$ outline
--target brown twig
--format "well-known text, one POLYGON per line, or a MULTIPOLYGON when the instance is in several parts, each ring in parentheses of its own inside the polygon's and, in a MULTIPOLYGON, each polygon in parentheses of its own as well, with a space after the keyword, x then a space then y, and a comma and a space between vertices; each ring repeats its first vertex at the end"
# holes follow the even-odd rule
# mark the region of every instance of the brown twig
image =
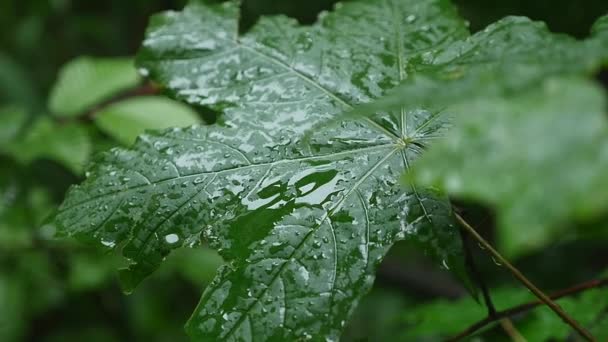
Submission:
MULTIPOLYGON (((490 291, 487 285, 477 267, 470 247, 468 234, 467 236, 464 229, 459 229, 465 255, 465 262, 472 277, 479 287, 481 289, 485 305, 488 311, 487 313, 488 317, 494 317, 497 311, 491 297, 490 291)), ((509 318, 500 319, 501 326, 507 335, 515 342, 522 342, 526 341, 516 328, 509 318)))
POLYGON ((488 316, 493 316, 496 312, 495 307, 491 298, 490 292, 477 267, 470 248, 468 235, 466 235, 464 229, 459 230, 463 246, 465 261, 471 276, 481 290, 485 305, 488 311, 488 316))
POLYGON ((527 340, 523 336, 517 329, 513 323, 510 318, 504 318, 499 321, 501 326, 505 332, 511 339, 514 342, 527 342, 527 340))
MULTIPOLYGON (((497 311, 494 317, 487 317, 473 324, 462 332, 446 341, 457 341, 474 333, 489 324, 504 318, 514 316, 528 311, 534 308, 544 304, 544 302, 540 300, 536 300, 516 306, 507 310, 497 311)), ((565 297, 577 294, 586 290, 608 286, 608 278, 605 279, 593 280, 573 286, 569 288, 555 292, 548 297, 555 300, 565 297)))
MULTIPOLYGON (((513 275, 517 279, 533 293, 543 303, 556 313, 563 321, 569 325, 578 333, 588 341, 595 341, 594 337, 583 327, 571 317, 557 304, 548 296, 537 287, 529 280, 515 267, 491 246, 483 237, 478 234, 476 230, 461 217, 458 213, 454 213, 457 220, 465 230, 466 230, 499 262, 507 268, 513 275)), ((509 317, 507 316, 503 316, 499 318, 509 317)), ((491 318, 493 322, 496 318, 491 318)))

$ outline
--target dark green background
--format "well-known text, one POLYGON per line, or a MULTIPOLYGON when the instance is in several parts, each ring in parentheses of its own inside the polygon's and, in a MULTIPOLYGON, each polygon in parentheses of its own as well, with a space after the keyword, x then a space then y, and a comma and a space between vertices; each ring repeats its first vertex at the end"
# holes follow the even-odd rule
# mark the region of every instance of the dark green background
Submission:
MULTIPOLYGON (((26 166, 19 166, 7 157, 0 157, 0 183, 16 176, 18 202, 22 205, 9 213, 22 230, 26 244, 0 243, 0 290, 8 296, 0 298, 0 315, 13 313, 15 318, 6 325, 0 326, 0 338, 34 341, 122 341, 126 340, 177 341, 186 339, 182 327, 196 304, 204 286, 211 278, 218 261, 209 251, 185 251, 171 257, 161 270, 130 296, 123 295, 115 281, 114 269, 119 260, 72 241, 52 240, 38 229, 40 218, 60 202, 68 186, 79 181, 79 176, 50 161, 41 160, 26 166), (38 188, 46 189, 52 196, 49 200, 39 199, 29 190, 38 188)), ((105 1, 35 0, 2 0, 0 4, 0 105, 17 104, 29 109, 33 117, 45 113, 47 96, 61 65, 78 56, 133 56, 142 40, 148 17, 157 11, 182 8, 185 0, 109 0, 105 1)), ((438 298, 451 298, 463 295, 465 291, 445 273, 432 267, 424 257, 411 252, 404 246, 397 246, 382 268, 372 295, 363 303, 345 334, 345 340, 392 340, 406 332, 412 321, 405 318, 416 304, 438 298)), ((462 15, 470 21, 473 32, 506 15, 524 15, 547 22, 552 31, 569 33, 579 37, 585 36, 593 20, 608 12, 608 0, 567 1, 513 0, 488 1, 478 0, 456 0, 462 15)), ((557 289, 592 277, 606 265, 607 258, 603 242, 581 241, 564 245, 558 245, 543 253, 518 260, 518 265, 538 283, 548 289, 557 289)), ((242 30, 246 30, 262 14, 284 13, 297 18, 303 23, 312 23, 320 10, 330 10, 335 1, 323 0, 292 1, 243 0, 242 30)), ((479 252, 480 266, 490 285, 514 284, 505 271, 479 252)), ((465 206, 469 217, 491 235, 493 226, 491 216, 486 210, 465 206)), ((103 150, 115 143, 92 127, 96 150, 103 150)))

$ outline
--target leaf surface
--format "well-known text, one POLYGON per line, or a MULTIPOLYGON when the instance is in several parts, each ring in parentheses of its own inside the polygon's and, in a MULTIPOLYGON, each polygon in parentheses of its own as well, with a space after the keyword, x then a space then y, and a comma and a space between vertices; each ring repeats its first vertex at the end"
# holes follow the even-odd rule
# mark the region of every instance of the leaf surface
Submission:
POLYGON ((420 54, 414 57, 417 63, 411 64, 415 71, 397 87, 390 90, 386 95, 375 101, 361 105, 337 119, 356 116, 369 116, 378 111, 393 110, 400 108, 437 107, 441 108, 467 101, 473 97, 498 96, 522 92, 528 87, 533 87, 547 78, 553 76, 588 75, 598 70, 603 64, 608 63, 608 23, 608 16, 603 16, 593 26, 591 36, 582 42, 566 35, 551 33, 544 23, 532 21, 523 17, 508 17, 490 25, 485 29, 463 40, 454 42, 435 50, 420 54))
MULTIPOLYGON (((550 33, 543 24, 523 18, 512 17, 504 19, 463 41, 447 46, 421 58, 426 61, 420 64, 419 72, 379 100, 359 107, 345 115, 369 115, 375 111, 403 107, 441 108, 455 115, 453 131, 444 141, 441 136, 434 137, 437 143, 419 163, 416 175, 408 179, 408 183, 414 180, 421 186, 431 186, 453 195, 483 202, 498 210, 499 229, 498 236, 505 253, 513 255, 524 253, 544 246, 564 232, 563 222, 593 218, 606 209, 605 202, 603 171, 606 167, 606 149, 607 143, 604 93, 579 78, 596 71, 608 58, 608 45, 603 45, 607 32, 603 27, 606 17, 598 20, 589 39, 578 41, 568 36, 550 33), (562 80, 551 81, 556 76, 562 80)), ((420 133, 430 137, 423 129, 420 133)))
MULTIPOLYGON (((166 255, 179 246, 199 244, 201 234, 229 262, 206 290, 186 329, 197 340, 252 340, 335 339, 363 294, 372 286, 375 268, 395 240, 408 239, 424 247, 434 258, 461 275, 460 240, 451 219, 450 204, 442 197, 420 188, 404 192, 399 183, 399 176, 420 153, 420 148, 403 140, 408 132, 424 125, 434 113, 420 110, 390 112, 362 121, 352 121, 323 127, 304 139, 305 130, 355 105, 380 96, 407 76, 406 63, 410 57, 467 35, 464 24, 446 0, 413 1, 382 0, 344 4, 311 27, 298 26, 294 20, 282 16, 263 18, 247 35, 237 36, 238 9, 235 3, 207 7, 195 1, 182 12, 169 12, 153 18, 137 62, 142 71, 180 99, 223 111, 222 124, 214 127, 195 127, 142 135, 131 150, 115 149, 100 156, 93 164, 84 183, 71 190, 56 219, 63 232, 96 239, 109 247, 121 246, 123 253, 133 264, 120 274, 127 291, 156 268, 166 255)), ((434 134, 441 134, 444 122, 438 120, 427 128, 434 134)))

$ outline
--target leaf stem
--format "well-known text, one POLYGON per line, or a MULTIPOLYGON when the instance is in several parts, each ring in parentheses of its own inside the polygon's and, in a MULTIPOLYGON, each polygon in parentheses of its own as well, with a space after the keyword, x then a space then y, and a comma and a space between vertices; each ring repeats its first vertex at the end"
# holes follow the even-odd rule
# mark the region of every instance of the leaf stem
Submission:
MULTIPOLYGON (((590 333, 571 317, 557 304, 548 296, 538 288, 529 280, 515 267, 497 251, 469 224, 457 213, 453 213, 461 226, 471 234, 483 247, 487 249, 492 256, 509 270, 513 275, 517 279, 533 293, 543 303, 556 313, 562 320, 573 328, 577 332, 588 341, 597 341, 590 333)), ((500 318, 508 317, 506 315, 500 318)))

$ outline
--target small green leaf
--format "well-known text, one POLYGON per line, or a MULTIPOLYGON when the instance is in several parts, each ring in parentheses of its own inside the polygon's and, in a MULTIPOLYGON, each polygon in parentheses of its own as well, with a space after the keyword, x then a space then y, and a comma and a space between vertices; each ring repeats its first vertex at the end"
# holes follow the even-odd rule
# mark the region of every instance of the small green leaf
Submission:
POLYGON ((40 99, 32 83, 23 67, 17 63, 4 53, 0 51, 0 103, 13 103, 24 107, 35 108, 39 105, 40 99))
POLYGON ((593 26, 591 31, 597 40, 605 42, 608 38, 608 15, 607 15, 600 17, 593 26))
POLYGON ((196 112, 185 105, 162 97, 140 97, 119 102, 109 106, 99 111, 95 116, 95 122, 100 129, 126 146, 133 144, 135 138, 146 130, 155 129, 163 129, 173 127, 184 127, 201 122, 196 112))
POLYGON ((0 150, 2 149, 2 145, 8 144, 9 143, 16 139, 21 132, 24 126, 28 119, 26 111, 22 108, 15 106, 8 106, 0 108, 0 150))
POLYGON ((2 158, 0 161, 0 249, 8 253, 22 249, 32 247, 33 236, 37 233, 35 231, 44 218, 49 214, 52 206, 50 196, 46 189, 28 185, 32 181, 22 176, 23 168, 21 168, 13 161, 2 158))
MULTIPOLYGON (((487 317, 487 309, 469 297, 457 301, 437 300, 427 304, 419 305, 405 314, 405 332, 403 339, 407 341, 432 340, 441 340, 455 335, 463 331, 471 325, 487 317)), ((608 291, 604 288, 587 290, 575 296, 562 298, 556 302, 581 324, 592 331, 599 341, 603 340, 600 334, 605 334, 608 321, 602 316, 608 307, 608 291)), ((529 341, 549 341, 554 340, 563 341, 572 333, 571 328, 567 325, 546 306, 539 306, 524 313, 511 318, 518 331, 529 341)), ((497 310, 504 310, 536 300, 529 292, 521 288, 497 288, 490 291, 497 310)))
POLYGON ((80 114, 84 111, 90 109, 96 104, 108 99, 119 92, 137 85, 140 79, 133 65, 133 60, 126 58, 108 58, 104 59, 98 58, 80 57, 64 66, 55 85, 52 90, 49 101, 49 107, 53 115, 61 117, 72 117, 80 114))
POLYGON ((0 153, 8 154, 16 160, 23 164, 27 164, 37 159, 45 158, 58 162, 73 172, 77 174, 81 173, 89 157, 91 149, 91 144, 87 130, 82 125, 73 123, 63 124, 58 124, 48 117, 44 116, 33 123, 27 130, 23 137, 14 140, 10 143, 0 147, 0 153))

